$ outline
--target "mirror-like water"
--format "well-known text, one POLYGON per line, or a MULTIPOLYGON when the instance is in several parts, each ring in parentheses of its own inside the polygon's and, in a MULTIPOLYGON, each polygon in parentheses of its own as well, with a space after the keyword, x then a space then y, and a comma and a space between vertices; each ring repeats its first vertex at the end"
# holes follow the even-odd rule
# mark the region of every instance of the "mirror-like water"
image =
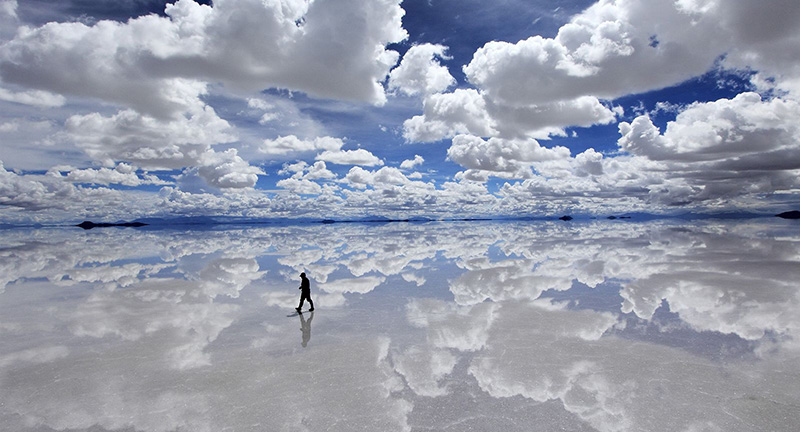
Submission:
POLYGON ((84 231, 73 229, 8 230, 0 232, 0 423, 5 430, 246 431, 296 430, 369 431, 419 430, 718 431, 797 431, 800 416, 800 226, 788 221, 751 222, 423 223, 306 225, 199 231, 108 229, 84 231), (309 275, 316 311, 296 314, 301 270, 309 275))

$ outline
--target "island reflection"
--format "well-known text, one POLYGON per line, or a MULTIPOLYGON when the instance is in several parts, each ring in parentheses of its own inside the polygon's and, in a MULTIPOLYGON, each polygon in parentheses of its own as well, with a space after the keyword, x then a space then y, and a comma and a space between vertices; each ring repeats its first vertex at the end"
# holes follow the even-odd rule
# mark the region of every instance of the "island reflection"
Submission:
POLYGON ((306 225, 200 231, 112 229, 85 231, 65 229, 0 232, 0 421, 12 430, 309 430, 540 430, 661 431, 688 430, 794 430, 800 421, 799 315, 800 229, 787 221, 671 223, 630 223, 625 222, 559 223, 506 222, 306 225), (289 316, 298 299, 297 274, 303 270, 311 278, 316 312, 311 339, 310 323, 289 316))

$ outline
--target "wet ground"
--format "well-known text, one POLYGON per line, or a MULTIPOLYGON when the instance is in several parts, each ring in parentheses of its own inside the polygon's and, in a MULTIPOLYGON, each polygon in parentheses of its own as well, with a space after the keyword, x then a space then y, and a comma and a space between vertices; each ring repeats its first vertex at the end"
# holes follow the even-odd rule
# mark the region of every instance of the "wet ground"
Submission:
POLYGON ((275 226, 183 231, 122 228, 0 230, 0 426, 8 431, 306 431, 472 430, 477 431, 797 431, 800 420, 800 226, 792 221, 766 219, 728 222, 457 222, 275 226), (296 314, 300 271, 308 273, 316 311, 296 314))

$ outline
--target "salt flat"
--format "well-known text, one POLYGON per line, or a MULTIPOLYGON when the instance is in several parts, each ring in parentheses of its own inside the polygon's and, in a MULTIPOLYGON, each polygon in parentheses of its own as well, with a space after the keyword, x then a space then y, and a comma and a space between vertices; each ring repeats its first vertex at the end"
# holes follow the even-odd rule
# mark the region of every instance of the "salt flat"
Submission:
POLYGON ((209 230, 75 229, 3 230, 0 235, 0 423, 8 431, 283 431, 503 430, 632 431, 796 431, 800 422, 800 225, 790 221, 761 219, 745 221, 452 222, 229 227, 209 230), (301 271, 308 273, 316 311, 296 314, 301 271))

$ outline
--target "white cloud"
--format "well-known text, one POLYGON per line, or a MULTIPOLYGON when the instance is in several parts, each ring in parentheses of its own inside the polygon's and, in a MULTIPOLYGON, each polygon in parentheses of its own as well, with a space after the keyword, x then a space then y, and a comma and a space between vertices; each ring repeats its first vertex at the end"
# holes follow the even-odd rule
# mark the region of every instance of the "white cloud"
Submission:
POLYGON ((334 3, 293 0, 280 3, 266 3, 256 0, 219 0, 211 6, 201 5, 191 0, 180 0, 165 7, 165 18, 153 14, 132 19, 126 22, 100 21, 90 26, 79 23, 49 23, 37 28, 26 28, 0 49, 0 73, 4 82, 59 94, 94 98, 132 108, 157 117, 172 116, 186 108, 186 100, 169 93, 171 83, 177 78, 190 78, 207 82, 221 82, 233 89, 257 91, 267 88, 284 88, 303 91, 313 96, 383 103, 385 99, 382 82, 398 58, 398 53, 384 48, 387 44, 399 42, 408 36, 401 23, 403 11, 395 0, 382 0, 366 4, 353 0, 334 3))
POLYGON ((353 166, 350 170, 346 175, 344 179, 349 184, 353 187, 362 189, 369 185, 371 185, 373 181, 373 173, 362 168, 358 166, 353 166))
MULTIPOLYGON (((468 169, 458 178, 483 181, 491 176, 532 179, 505 189, 509 193, 515 188, 546 196, 577 197, 584 206, 593 197, 615 197, 618 205, 629 208, 635 202, 663 205, 683 205, 701 202, 716 206, 736 205, 737 198, 797 188, 795 129, 782 121, 800 117, 791 101, 794 89, 800 89, 800 68, 791 53, 797 51, 800 29, 790 17, 800 15, 800 6, 784 2, 771 4, 762 9, 747 2, 600 1, 569 20, 553 39, 536 36, 514 43, 491 41, 478 50, 463 72, 476 88, 429 96, 424 100, 423 113, 404 122, 404 137, 410 141, 434 141, 455 136, 448 157, 468 169), (743 94, 731 101, 682 107, 660 102, 655 111, 683 112, 663 136, 644 117, 622 124, 620 146, 643 158, 607 158, 594 151, 582 153, 571 160, 535 161, 532 175, 520 161, 518 148, 508 144, 524 138, 545 139, 554 135, 566 136, 566 127, 612 123, 623 111, 600 101, 662 88, 705 73, 724 55, 721 65, 758 71, 753 81, 763 89, 777 88, 791 93, 763 103, 754 94, 743 94), (502 139, 491 146, 457 137, 461 134, 502 139), (769 114, 778 120, 770 126, 769 114)), ((510 193, 519 200, 525 195, 510 193)))
POLYGON ((734 98, 690 105, 669 124, 662 135, 646 115, 638 117, 631 123, 620 123, 620 148, 635 155, 661 162, 671 177, 681 179, 691 186, 676 200, 692 201, 733 198, 760 193, 769 193, 782 189, 790 189, 799 186, 797 175, 800 169, 800 129, 797 124, 800 113, 800 106, 796 101, 779 99, 763 100, 757 93, 742 93, 734 98))
POLYGON ((419 155, 415 155, 413 159, 404 160, 400 165, 401 168, 406 169, 411 169, 418 165, 420 165, 424 162, 424 158, 419 155))
POLYGON ((259 124, 264 125, 265 125, 271 122, 280 118, 280 115, 276 113, 264 113, 260 118, 259 120, 259 124))
MULTIPOLYGON (((731 99, 722 99, 712 102, 692 104, 678 114, 675 120, 668 123, 666 132, 662 135, 647 116, 639 116, 631 123, 621 122, 619 145, 623 150, 655 160, 665 160, 695 162, 721 160, 758 154, 762 155, 796 148, 800 149, 800 126, 796 123, 800 115, 800 104, 794 101, 778 99, 764 100, 756 93, 742 93, 731 99)), ((754 165, 741 167, 745 169, 770 169, 770 165, 754 165)), ((747 159, 741 160, 744 165, 747 159)))
POLYGON ((495 123, 499 136, 543 139, 547 139, 551 136, 566 136, 565 128, 570 126, 587 127, 599 124, 608 124, 614 122, 620 112, 618 108, 610 108, 599 101, 595 96, 582 96, 574 99, 543 104, 522 106, 516 106, 500 104, 489 99, 486 104, 487 110, 495 123))
POLYGON ((384 164, 382 160, 375 156, 370 152, 364 149, 358 149, 356 150, 339 150, 333 151, 327 150, 316 156, 316 160, 329 162, 331 163, 343 165, 379 166, 384 164))
POLYGON ((75 188, 71 185, 62 182, 57 177, 49 176, 41 176, 32 178, 7 171, 0 160, 0 204, 30 210, 39 210, 52 207, 63 208, 64 202, 76 194, 75 188))
POLYGON ((426 43, 419 45, 413 45, 405 54, 399 66, 392 70, 389 76, 388 85, 389 90, 397 90, 409 96, 439 93, 456 84, 456 80, 451 75, 446 67, 440 64, 437 58, 448 59, 446 55, 447 46, 426 43))
POLYGON ((116 161, 127 161, 149 170, 186 168, 186 176, 196 174, 214 188, 237 188, 254 187, 258 174, 263 174, 262 169, 252 166, 239 156, 236 149, 229 149, 223 152, 217 152, 211 149, 211 145, 231 142, 236 139, 228 122, 218 117, 213 108, 201 103, 192 107, 187 114, 172 120, 162 120, 129 110, 121 111, 110 117, 104 117, 98 113, 71 116, 66 123, 66 131, 71 140, 91 157, 107 166, 113 166, 116 161))
POLYGON ((135 167, 120 162, 114 169, 107 168, 91 169, 74 169, 69 171, 66 176, 66 180, 75 183, 84 183, 105 185, 114 184, 119 184, 127 186, 136 186, 146 184, 163 185, 171 183, 160 180, 158 177, 152 175, 144 174, 141 178, 137 175, 135 167))
POLYGON ((64 105, 65 99, 63 96, 45 91, 37 90, 30 90, 18 92, 14 92, 4 88, 0 88, 0 100, 30 105, 43 108, 58 107, 64 105))
POLYGON ((284 163, 281 170, 277 171, 279 175, 291 175, 293 176, 298 175, 302 175, 302 173, 308 166, 307 162, 301 161, 293 163, 284 163))
POLYGON ((506 42, 489 42, 477 51, 472 60, 464 69, 469 81, 480 88, 493 100, 504 105, 517 106, 545 104, 589 95, 609 99, 668 86, 701 74, 709 69, 717 57, 725 52, 729 45, 728 35, 715 35, 717 17, 710 15, 685 13, 668 0, 636 1, 604 1, 596 3, 563 25, 555 38, 532 37, 514 44, 506 42), (652 46, 651 36, 655 36, 660 43, 656 46, 652 46))
POLYGON ((265 100, 258 98, 248 98, 247 101, 248 107, 264 111, 274 108, 274 106, 265 100))
POLYGON ((322 191, 322 187, 318 184, 312 181, 306 179, 288 178, 279 181, 275 184, 279 187, 287 189, 296 194, 319 195, 322 191))
POLYGON ((405 138, 410 141, 434 141, 452 137, 457 134, 470 134, 480 136, 491 136, 548 139, 551 135, 565 135, 564 127, 573 126, 587 127, 597 124, 607 124, 613 122, 619 113, 617 108, 610 108, 602 104, 596 97, 584 96, 570 100, 534 105, 507 105, 496 102, 473 89, 458 89, 451 93, 431 95, 424 100, 423 115, 413 117, 405 121, 403 126, 405 138))
POLYGON ((162 120, 138 113, 132 110, 123 110, 110 117, 105 117, 98 113, 71 116, 66 120, 65 129, 70 139, 91 157, 107 166, 113 166, 115 161, 129 162, 147 169, 174 169, 198 164, 202 154, 209 150, 211 145, 232 142, 236 138, 229 123, 217 116, 213 108, 201 104, 193 106, 188 113, 173 120, 162 120))
POLYGON ((423 115, 414 117, 405 121, 403 125, 403 135, 408 141, 419 142, 429 142, 436 141, 462 133, 466 133, 478 136, 488 136, 496 134, 493 121, 486 109, 486 104, 482 96, 475 89, 458 89, 451 93, 430 95, 424 99, 423 106, 423 115))
POLYGON ((405 281, 415 283, 416 286, 423 286, 426 282, 426 278, 417 274, 410 272, 405 272, 407 273, 402 273, 401 276, 405 281))
POLYGON ((263 112, 257 122, 262 125, 266 125, 269 123, 282 117, 275 104, 269 102, 260 98, 248 98, 247 103, 248 107, 253 110, 263 112))
POLYGON ((255 186, 259 174, 265 174, 260 168, 252 166, 238 155, 236 149, 229 149, 223 152, 218 152, 210 151, 202 154, 197 169, 200 176, 215 187, 222 188, 249 188, 255 186))
POLYGON ((448 158, 466 168, 502 173, 511 173, 517 177, 525 178, 531 176, 530 167, 532 162, 569 158, 569 150, 563 147, 555 147, 550 149, 540 146, 538 142, 532 139, 526 140, 505 140, 498 138, 492 138, 485 140, 479 137, 467 135, 457 135, 448 151, 448 158))
POLYGON ((338 138, 328 137, 317 137, 311 140, 302 140, 295 135, 290 135, 277 138, 273 140, 269 139, 265 140, 261 146, 260 151, 268 155, 295 155, 312 152, 320 150, 331 151, 338 151, 344 144, 342 140, 338 138))
POLYGON ((490 42, 477 50, 471 62, 464 69, 469 81, 495 102, 507 106, 536 105, 587 96, 609 99, 666 87, 705 73, 723 55, 722 66, 756 71, 755 83, 767 84, 766 77, 776 80, 770 86, 795 93, 800 82, 800 68, 796 61, 799 52, 800 30, 796 24, 800 9, 796 3, 787 1, 771 2, 760 7, 748 1, 695 1, 643 0, 617 1, 608 0, 595 3, 562 26, 554 38, 534 36, 516 43, 490 42))
POLYGON ((327 169, 326 163, 323 161, 318 161, 308 168, 306 173, 304 174, 304 178, 311 180, 329 180, 336 179, 336 175, 334 173, 327 169))

